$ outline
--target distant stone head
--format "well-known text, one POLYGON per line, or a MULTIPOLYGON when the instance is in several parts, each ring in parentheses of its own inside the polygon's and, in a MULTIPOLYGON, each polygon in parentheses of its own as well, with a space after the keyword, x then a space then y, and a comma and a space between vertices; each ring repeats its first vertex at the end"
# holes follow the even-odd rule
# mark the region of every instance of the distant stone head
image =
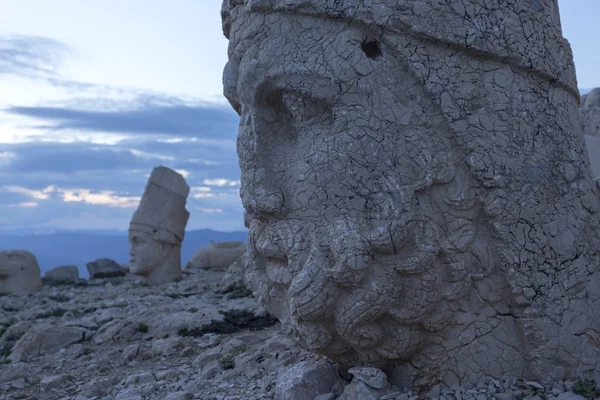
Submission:
POLYGON ((41 290, 42 284, 38 262, 35 256, 28 251, 22 250, 6 250, 0 252, 0 293, 4 294, 13 293, 29 293, 41 290))
POLYGON ((138 208, 133 215, 129 228, 130 254, 130 272, 143 277, 148 284, 157 284, 175 281, 181 279, 181 244, 184 238, 186 224, 190 214, 185 208, 189 187, 181 175, 166 167, 160 166, 153 169, 138 208))

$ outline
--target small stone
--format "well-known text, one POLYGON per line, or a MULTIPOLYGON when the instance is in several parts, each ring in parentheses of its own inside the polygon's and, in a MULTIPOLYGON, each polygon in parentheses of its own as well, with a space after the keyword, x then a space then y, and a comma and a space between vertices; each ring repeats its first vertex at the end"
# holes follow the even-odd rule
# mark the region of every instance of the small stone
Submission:
POLYGON ((193 398, 193 394, 189 392, 183 391, 178 391, 180 392, 176 392, 168 394, 164 399, 167 400, 192 400, 193 398))
POLYGON ((87 397, 100 397, 108 393, 108 392, 112 387, 112 385, 108 379, 102 378, 93 378, 91 381, 84 385, 81 391, 81 394, 87 397))
POLYGON ((310 361, 306 360, 287 368, 278 375, 275 391, 275 398, 282 400, 296 400, 313 399, 317 395, 330 392, 333 385, 339 380, 339 376, 336 371, 335 367, 325 360, 310 361))
POLYGON ((355 380, 346 386, 344 391, 341 396, 338 397, 338 400, 378 400, 382 397, 380 391, 371 387, 365 383, 359 380, 355 380))
MULTIPOLYGON (((395 391, 386 395, 382 396, 380 400, 397 400, 400 396, 404 395, 402 393, 398 391, 395 391)), ((407 398, 409 397, 407 396, 406 396, 407 398)))
POLYGON ((438 398, 440 395, 440 387, 439 385, 435 385, 427 394, 426 396, 429 398, 438 398))
POLYGON ((542 385, 534 381, 526 381, 525 384, 526 385, 536 389, 542 390, 545 388, 542 385))
POLYGON ((558 400, 586 400, 586 398, 575 393, 570 391, 562 393, 558 396, 557 395, 558 400))
MULTIPOLYGON (((348 370, 349 374, 350 373, 357 379, 365 383, 369 386, 376 389, 382 389, 389 386, 386 374, 382 371, 376 368, 370 367, 353 367, 348 370)), ((439 392, 439 385, 438 387, 438 394, 439 392)))
POLYGON ((315 397, 314 400, 333 400, 337 397, 332 394, 334 393, 328 393, 326 394, 322 394, 315 397))
POLYGON ((515 396, 509 393, 494 393, 493 396, 495 400, 514 400, 515 398, 515 396))
POLYGON ((336 396, 338 396, 342 394, 346 385, 346 381, 343 379, 339 379, 333 386, 331 390, 331 394, 332 393, 336 396))
POLYGON ((25 380, 24 378, 20 378, 15 380, 10 383, 10 386, 17 389, 21 389, 25 388, 25 380))
POLYGON ((43 391, 61 386, 71 378, 67 375, 55 375, 53 376, 48 376, 43 378, 40 382, 40 389, 43 391))

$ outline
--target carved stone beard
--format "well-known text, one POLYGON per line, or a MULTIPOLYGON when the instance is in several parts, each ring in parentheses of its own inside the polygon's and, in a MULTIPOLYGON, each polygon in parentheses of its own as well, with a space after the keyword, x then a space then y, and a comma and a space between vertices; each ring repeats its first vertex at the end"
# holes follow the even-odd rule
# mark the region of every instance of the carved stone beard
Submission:
POLYGON ((481 209, 475 195, 469 189, 469 179, 464 166, 454 168, 452 153, 446 153, 431 170, 445 171, 437 176, 433 174, 408 186, 402 186, 400 177, 388 176, 384 182, 379 182, 377 194, 371 199, 373 219, 366 215, 338 218, 327 223, 290 219, 270 222, 254 219, 250 221, 249 254, 251 261, 245 275, 248 283, 268 309, 282 321, 282 325, 308 349, 350 365, 362 362, 384 368, 409 359, 421 350, 439 341, 442 331, 452 320, 454 311, 465 306, 466 297, 473 289, 472 280, 486 277, 494 266, 487 235, 477 238, 478 228, 476 217, 481 209))

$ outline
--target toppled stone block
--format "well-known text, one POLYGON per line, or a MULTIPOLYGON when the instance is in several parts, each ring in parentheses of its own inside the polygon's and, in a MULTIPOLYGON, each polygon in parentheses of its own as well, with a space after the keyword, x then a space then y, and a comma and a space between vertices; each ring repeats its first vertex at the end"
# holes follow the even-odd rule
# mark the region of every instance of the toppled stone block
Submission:
POLYGON ((94 261, 90 262, 86 264, 90 279, 97 279, 114 278, 121 277, 125 276, 125 270, 116 261, 106 258, 101 258, 94 261))
POLYGON ((87 329, 73 326, 56 326, 41 324, 32 327, 16 342, 9 357, 8 358, 13 362, 27 361, 33 358, 45 355, 88 339, 88 333, 87 329))
POLYGON ((228 242, 213 242, 201 248, 195 252, 192 258, 186 265, 186 269, 207 269, 211 268, 220 269, 227 269, 246 252, 247 244, 239 241, 232 241, 228 242))
POLYGON ((45 273, 42 279, 43 283, 48 285, 67 284, 77 283, 79 280, 79 272, 77 266, 60 266, 49 270, 45 273))

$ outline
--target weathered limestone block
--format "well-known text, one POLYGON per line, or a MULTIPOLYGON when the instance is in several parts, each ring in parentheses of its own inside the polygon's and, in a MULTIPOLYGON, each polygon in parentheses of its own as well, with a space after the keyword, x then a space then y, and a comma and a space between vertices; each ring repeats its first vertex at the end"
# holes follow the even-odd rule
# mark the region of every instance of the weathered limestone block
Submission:
POLYGON ((15 344, 8 358, 13 362, 27 361, 32 358, 53 353, 58 350, 69 346, 72 344, 81 342, 87 340, 89 336, 88 332, 85 328, 73 326, 54 326, 46 324, 31 327, 15 344))
POLYGON ((181 244, 184 240, 185 228, 190 214, 185 208, 189 187, 182 175, 164 166, 160 166, 153 169, 138 208, 133 215, 129 228, 130 252, 130 272, 143 277, 144 281, 149 284, 158 284, 176 281, 181 279, 181 244))
POLYGON ((113 278, 125 276, 125 270, 116 261, 106 258, 101 258, 94 261, 87 263, 86 267, 88 271, 90 279, 96 279, 113 278))
POLYGON ((245 286, 244 277, 245 271, 249 260, 247 252, 245 252, 228 267, 226 272, 223 276, 220 283, 224 286, 245 286))
POLYGON ((77 266, 60 266, 49 270, 45 272, 44 276, 42 279, 43 283, 53 285, 53 284, 76 283, 79 279, 79 272, 77 266))
POLYGON ((594 180, 600 180, 600 136, 595 136, 585 135, 586 146, 590 162, 591 169, 594 180))
POLYGON ((4 294, 13 293, 29 293, 41 290, 42 284, 40 274, 40 270, 37 259, 31 252, 23 250, 6 250, 0 252, 0 293, 4 294))
POLYGON ((193 269, 216 268, 228 268, 231 264, 242 256, 246 252, 247 244, 243 242, 235 241, 228 242, 212 242, 196 251, 191 260, 186 264, 186 269, 193 268, 193 269))
POLYGON ((592 136, 600 136, 600 88, 596 88, 589 93, 581 97, 581 104, 579 109, 584 128, 584 134, 592 136))
POLYGON ((365 363, 382 369, 412 385, 475 384, 481 376, 520 376, 539 381, 599 374, 600 320, 600 194, 591 176, 578 110, 579 98, 570 46, 562 36, 557 3, 553 0, 382 0, 224 0, 222 12, 224 33, 229 40, 228 61, 223 75, 224 93, 241 117, 237 145, 242 175, 241 197, 249 218, 249 258, 245 278, 257 297, 306 348, 349 366, 365 363))

